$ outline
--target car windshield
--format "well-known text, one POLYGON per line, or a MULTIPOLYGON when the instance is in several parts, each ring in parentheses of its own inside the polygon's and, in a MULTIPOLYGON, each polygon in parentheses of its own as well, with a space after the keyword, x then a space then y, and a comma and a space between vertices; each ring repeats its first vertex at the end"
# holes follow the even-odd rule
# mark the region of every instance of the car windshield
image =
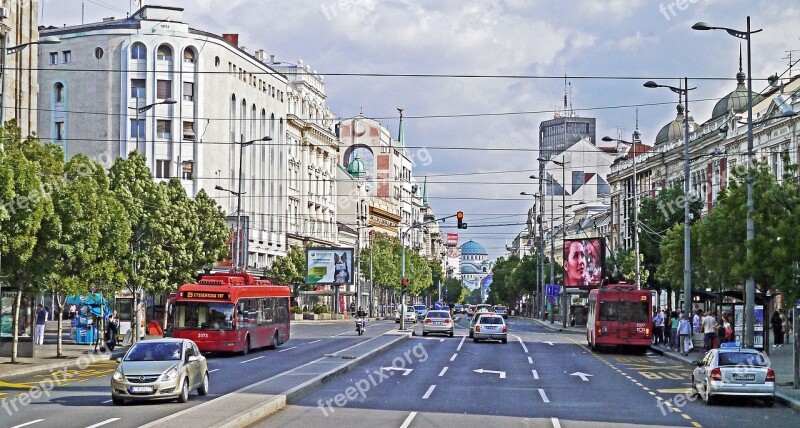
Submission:
POLYGON ((181 348, 182 346, 180 342, 158 343, 143 341, 145 342, 138 342, 125 356, 124 361, 168 361, 181 359, 181 348))
POLYGON ((423 305, 415 305, 414 308, 415 310, 420 311, 424 310, 427 308, 423 305))
POLYGON ((230 303, 194 302, 177 302, 175 306, 174 314, 174 329, 231 330, 233 326, 234 305, 230 303))
POLYGON ((759 353, 747 352, 719 352, 719 366, 732 366, 755 367, 768 367, 768 365, 765 357, 759 353))
POLYGON ((478 322, 481 324, 502 325, 504 323, 503 322, 502 318, 498 317, 481 317, 480 321, 478 322))

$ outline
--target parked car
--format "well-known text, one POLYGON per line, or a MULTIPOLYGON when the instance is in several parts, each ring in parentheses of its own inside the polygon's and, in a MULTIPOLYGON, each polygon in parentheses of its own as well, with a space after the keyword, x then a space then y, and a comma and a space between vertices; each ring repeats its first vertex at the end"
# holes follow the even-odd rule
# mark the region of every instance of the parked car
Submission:
MULTIPOLYGON (((416 323, 417 321, 417 312, 412 308, 414 307, 407 306, 404 313, 405 317, 405 322, 416 323)), ((401 314, 399 310, 395 312, 395 322, 400 323, 401 314)))
POLYGON ((767 406, 772 406, 774 402, 775 388, 775 373, 770 367, 768 358, 755 349, 729 348, 722 348, 710 350, 700 361, 695 361, 691 364, 697 367, 692 372, 691 386, 692 394, 701 396, 706 404, 713 404, 717 397, 728 396, 747 396, 761 398, 767 406))
POLYGON ((443 333, 447 334, 452 338, 454 334, 454 323, 449 312, 442 310, 434 310, 432 311, 428 311, 424 319, 422 327, 422 332, 423 336, 427 336, 430 333, 443 333))
POLYGON ((421 319, 425 318, 426 312, 427 314, 427 309, 425 305, 419 304, 420 305, 415 305, 413 306, 414 310, 416 313, 417 319, 421 320, 421 319))
POLYGON ((169 339, 140 341, 130 348, 123 357, 117 360, 119 364, 111 378, 111 392, 113 404, 123 405, 127 401, 176 399, 183 403, 188 401, 190 391, 197 389, 199 395, 204 396, 209 392, 209 376, 206 358, 202 355, 194 342, 189 339, 169 339))
POLYGON ((507 319, 508 315, 507 314, 507 308, 504 306, 500 305, 496 305, 494 308, 494 312, 499 315, 500 315, 505 319, 507 319))
POLYGON ((500 340, 503 344, 507 343, 507 327, 502 316, 494 314, 490 314, 486 315, 480 316, 474 327, 473 340, 475 342, 482 340, 500 340))
POLYGON ((491 314, 488 310, 484 310, 480 312, 476 312, 472 317, 470 321, 469 330, 469 334, 468 334, 470 338, 473 338, 474 328, 479 318, 480 317, 484 315, 489 315, 491 314))

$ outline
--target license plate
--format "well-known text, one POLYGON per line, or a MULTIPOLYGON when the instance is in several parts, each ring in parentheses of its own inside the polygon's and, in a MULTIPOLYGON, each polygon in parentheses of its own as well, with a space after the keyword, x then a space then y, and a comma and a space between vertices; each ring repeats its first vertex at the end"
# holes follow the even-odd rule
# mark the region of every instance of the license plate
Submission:
POLYGON ((152 393, 153 391, 153 387, 149 386, 132 386, 134 387, 130 387, 130 392, 133 393, 152 393))
POLYGON ((755 381, 755 374, 733 374, 732 378, 733 380, 744 381, 755 381))
POLYGON ((432 324, 437 325, 442 325, 442 322, 435 322, 432 324))

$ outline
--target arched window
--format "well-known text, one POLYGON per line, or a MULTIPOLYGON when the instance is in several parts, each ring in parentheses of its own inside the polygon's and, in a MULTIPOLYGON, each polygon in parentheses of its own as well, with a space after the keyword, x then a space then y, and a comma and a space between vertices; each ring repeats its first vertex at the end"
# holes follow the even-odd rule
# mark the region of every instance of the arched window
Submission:
POLYGON ((169 46, 165 45, 160 45, 157 51, 157 60, 166 61, 172 61, 172 50, 169 46))
POLYGON ((143 43, 134 43, 131 47, 131 60, 146 60, 146 49, 143 43))
POLYGON ((59 82, 54 85, 54 94, 55 102, 58 103, 63 103, 64 101, 64 85, 59 82))
POLYGON ((195 62, 195 55, 194 51, 188 48, 184 50, 183 59, 184 62, 194 64, 195 62))

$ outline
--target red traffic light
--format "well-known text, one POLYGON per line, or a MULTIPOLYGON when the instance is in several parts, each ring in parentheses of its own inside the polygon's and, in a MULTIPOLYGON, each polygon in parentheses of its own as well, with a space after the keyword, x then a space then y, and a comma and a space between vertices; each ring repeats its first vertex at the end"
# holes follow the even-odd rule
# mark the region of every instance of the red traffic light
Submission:
POLYGON ((463 213, 462 211, 458 211, 456 214, 457 219, 459 219, 459 220, 463 219, 463 213))
POLYGON ((407 286, 409 281, 407 278, 406 279, 402 279, 402 284, 403 286, 407 286))

